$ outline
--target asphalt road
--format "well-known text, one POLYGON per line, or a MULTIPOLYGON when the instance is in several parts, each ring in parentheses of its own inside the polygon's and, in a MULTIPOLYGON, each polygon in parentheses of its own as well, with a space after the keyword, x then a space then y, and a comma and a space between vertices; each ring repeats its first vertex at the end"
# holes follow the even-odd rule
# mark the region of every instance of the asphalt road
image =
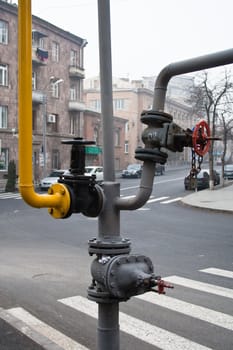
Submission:
MULTIPOLYGON (((120 305, 121 349, 147 350, 162 349, 201 349, 232 350, 233 311, 232 302, 233 294, 232 215, 185 207, 179 199, 186 195, 183 184, 185 170, 167 171, 164 176, 156 176, 154 188, 150 201, 137 211, 121 213, 121 234, 132 241, 132 253, 139 253, 149 256, 153 262, 156 273, 175 285, 175 289, 168 291, 166 297, 148 293, 139 298, 133 298, 129 301, 120 305)), ((86 299, 86 291, 91 281, 90 266, 93 259, 87 252, 87 241, 98 234, 98 220, 75 215, 66 220, 54 220, 47 213, 46 209, 37 210, 29 207, 20 199, 0 197, 0 309, 0 349, 34 349, 71 349, 92 350, 96 349, 96 310, 92 310, 93 304, 86 299)), ((130 196, 136 193, 139 179, 120 179, 122 196, 130 196)))

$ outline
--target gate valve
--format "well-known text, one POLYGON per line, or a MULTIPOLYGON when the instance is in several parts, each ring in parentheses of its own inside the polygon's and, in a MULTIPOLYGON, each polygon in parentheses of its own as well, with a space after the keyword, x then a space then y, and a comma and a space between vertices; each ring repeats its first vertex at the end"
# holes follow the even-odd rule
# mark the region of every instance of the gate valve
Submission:
POLYGON ((165 289, 165 288, 169 288, 173 289, 174 287, 174 286, 161 279, 161 277, 159 276, 157 276, 155 282, 156 287, 157 285, 157 289, 153 289, 153 288, 150 290, 159 294, 166 294, 165 289))
POLYGON ((106 302, 107 299, 114 300, 124 301, 133 296, 141 294, 150 291, 155 284, 155 276, 153 272, 153 265, 150 259, 143 255, 134 254, 136 255, 121 255, 112 257, 108 256, 100 258, 98 256, 92 263, 91 269, 92 277, 94 282, 88 292, 89 299, 101 302, 106 302))
POLYGON ((68 190, 70 195, 71 203, 70 208, 65 218, 69 217, 73 213, 81 213, 85 215, 91 217, 97 217, 102 209, 103 203, 103 192, 101 187, 96 183, 95 176, 85 176, 85 145, 91 145, 96 143, 93 141, 88 141, 78 137, 71 140, 63 140, 62 143, 72 145, 71 151, 71 155, 70 166, 69 172, 65 172, 57 182, 64 184, 68 190))

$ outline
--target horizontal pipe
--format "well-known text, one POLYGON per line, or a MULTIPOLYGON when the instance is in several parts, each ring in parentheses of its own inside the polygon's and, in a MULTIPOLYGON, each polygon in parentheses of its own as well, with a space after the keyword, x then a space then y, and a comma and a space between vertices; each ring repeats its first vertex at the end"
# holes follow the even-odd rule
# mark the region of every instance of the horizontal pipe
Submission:
POLYGON ((20 184, 20 192, 25 202, 31 206, 37 208, 50 208, 50 207, 54 208, 58 208, 61 206, 63 197, 59 192, 56 193, 51 195, 49 194, 39 194, 35 192, 34 187, 33 185, 28 185, 20 184))
POLYGON ((233 63, 233 49, 230 49, 218 52, 201 56, 198 57, 172 63, 164 67, 159 74, 156 80, 154 89, 153 110, 160 111, 164 111, 165 98, 166 96, 167 86, 171 78, 177 75, 183 74, 206 69, 212 68, 233 63))
POLYGON ((32 50, 32 42, 31 35, 32 31, 31 18, 31 0, 19 0, 18 13, 18 51, 19 49, 18 57, 19 79, 18 89, 19 103, 19 189, 22 196, 26 203, 37 208, 48 207, 46 208, 52 207, 57 208, 63 206, 64 198, 60 193, 41 195, 35 192, 33 183, 32 166, 32 82, 32 58, 31 54, 32 50))

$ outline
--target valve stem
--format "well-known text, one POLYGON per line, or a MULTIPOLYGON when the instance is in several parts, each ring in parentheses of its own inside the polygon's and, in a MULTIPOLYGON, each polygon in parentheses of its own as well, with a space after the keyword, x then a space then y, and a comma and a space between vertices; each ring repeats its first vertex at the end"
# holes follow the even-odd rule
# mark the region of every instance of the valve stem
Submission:
POLYGON ((160 276, 157 276, 154 282, 155 282, 155 287, 156 285, 157 289, 151 288, 151 292, 152 291, 159 294, 166 294, 165 289, 165 288, 169 288, 173 289, 175 287, 169 283, 165 282, 167 281, 162 280, 160 276))

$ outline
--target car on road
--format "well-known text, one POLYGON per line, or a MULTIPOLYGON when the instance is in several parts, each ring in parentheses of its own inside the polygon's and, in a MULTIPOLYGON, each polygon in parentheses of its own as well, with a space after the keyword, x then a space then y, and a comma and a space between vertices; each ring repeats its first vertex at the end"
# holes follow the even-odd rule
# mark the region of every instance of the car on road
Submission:
POLYGON ((156 163, 155 170, 155 175, 163 175, 165 171, 165 166, 162 164, 156 163))
MULTIPOLYGON (((198 190, 209 188, 209 169, 203 169, 197 174, 197 178, 193 177, 190 174, 184 178, 184 183, 185 190, 193 190, 197 187, 198 190), (197 184, 196 182, 197 179, 197 184)), ((214 171, 214 185, 216 185, 220 184, 220 177, 219 173, 215 170, 214 171)))
POLYGON ((49 175, 49 176, 42 179, 41 180, 39 184, 40 191, 41 190, 47 190, 51 187, 50 186, 58 182, 59 178, 68 170, 54 169, 49 175))
POLYGON ((86 166, 85 169, 85 174, 86 176, 90 176, 95 175, 96 177, 96 181, 100 183, 103 182, 103 175, 104 177, 103 171, 103 167, 101 166, 86 166))
POLYGON ((233 164, 228 164, 224 166, 224 179, 233 179, 233 164))
POLYGON ((122 178, 140 178, 142 173, 142 165, 140 164, 134 163, 136 164, 132 164, 128 165, 128 167, 122 171, 122 175, 121 173, 122 178))

